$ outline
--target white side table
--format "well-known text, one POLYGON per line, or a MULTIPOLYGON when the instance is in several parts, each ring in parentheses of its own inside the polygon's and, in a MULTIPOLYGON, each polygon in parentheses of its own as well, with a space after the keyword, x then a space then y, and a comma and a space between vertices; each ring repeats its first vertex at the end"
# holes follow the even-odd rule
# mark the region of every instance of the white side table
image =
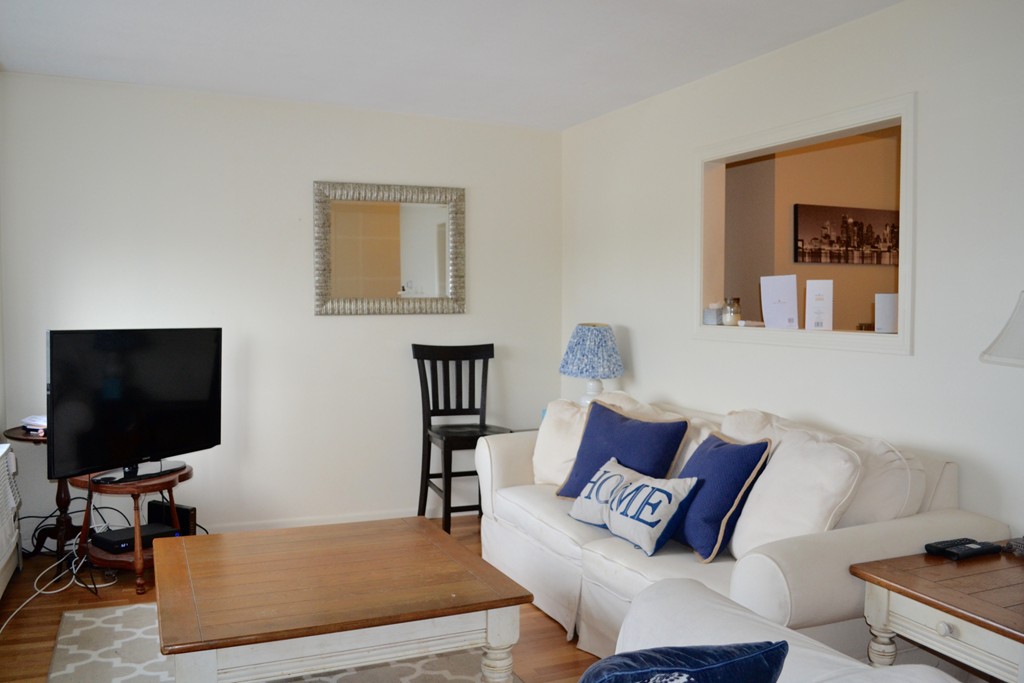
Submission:
POLYGON ((865 617, 872 635, 868 651, 869 660, 877 666, 893 664, 896 655, 895 636, 899 635, 974 669, 1010 683, 1024 683, 1024 558, 1002 553, 957 562, 924 554, 852 565, 849 572, 866 582, 865 617))

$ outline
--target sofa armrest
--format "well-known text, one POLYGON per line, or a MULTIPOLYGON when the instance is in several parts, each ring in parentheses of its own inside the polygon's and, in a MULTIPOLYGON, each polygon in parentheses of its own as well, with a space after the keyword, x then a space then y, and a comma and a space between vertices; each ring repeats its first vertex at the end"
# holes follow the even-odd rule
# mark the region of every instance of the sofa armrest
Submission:
POLYGON ((981 540, 1001 540, 1009 537, 1009 526, 986 516, 958 509, 947 509, 927 512, 902 518, 780 540, 759 546, 738 560, 731 577, 730 598, 775 622, 797 629, 862 617, 864 608, 864 583, 849 573, 850 564, 921 553, 926 542, 968 536, 981 540))
POLYGON ((495 492, 506 487, 530 484, 534 483, 533 464, 532 459, 538 431, 519 431, 510 433, 490 436, 478 439, 475 455, 476 470, 479 478, 482 515, 493 516, 493 497, 495 492))
POLYGON ((806 635, 783 627, 750 611, 693 579, 665 579, 645 588, 633 599, 622 625, 616 647, 618 653, 667 646, 723 645, 742 642, 787 641, 789 651, 777 683, 806 683, 810 681, 836 681, 868 683, 957 683, 955 679, 932 666, 911 664, 874 668, 863 662, 849 657, 806 635))

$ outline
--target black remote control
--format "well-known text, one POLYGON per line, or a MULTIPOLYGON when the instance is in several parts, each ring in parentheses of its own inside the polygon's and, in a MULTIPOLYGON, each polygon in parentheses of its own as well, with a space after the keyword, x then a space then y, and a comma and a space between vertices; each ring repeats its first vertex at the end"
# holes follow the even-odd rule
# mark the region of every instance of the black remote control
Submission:
POLYGON ((926 544, 925 549, 928 554, 939 556, 954 560, 960 560, 983 555, 999 553, 1003 548, 998 544, 966 538, 960 538, 926 544))
POLYGON ((948 540, 929 543, 925 545, 925 549, 926 553, 937 556, 948 557, 946 551, 951 548, 977 542, 973 539, 969 538, 959 538, 948 540))
POLYGON ((974 541, 976 542, 956 546, 946 549, 946 556, 951 559, 956 560, 961 560, 979 556, 1000 553, 1003 549, 1001 545, 983 541, 974 541))

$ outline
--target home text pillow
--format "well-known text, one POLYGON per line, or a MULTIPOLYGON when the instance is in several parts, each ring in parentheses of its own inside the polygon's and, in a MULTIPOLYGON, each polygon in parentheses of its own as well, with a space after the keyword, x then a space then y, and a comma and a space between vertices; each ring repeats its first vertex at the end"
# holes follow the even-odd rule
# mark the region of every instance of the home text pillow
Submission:
POLYGON ((702 482, 676 535, 677 539, 693 548, 703 562, 710 562, 727 546, 747 496, 769 458, 770 442, 765 440, 749 444, 735 444, 714 433, 704 441, 687 461, 679 476, 684 478, 695 477, 702 482))
POLYGON ((575 498, 603 464, 614 457, 621 465, 645 475, 659 478, 665 475, 679 451, 688 424, 685 419, 666 421, 650 421, 628 417, 597 401, 590 403, 586 425, 570 474, 558 491, 559 496, 575 498))
POLYGON ((578 683, 667 683, 671 681, 691 681, 695 683, 775 683, 780 676, 788 650, 787 641, 698 646, 661 647, 622 653, 603 658, 588 668, 578 683))
POLYGON ((619 464, 612 458, 598 470, 573 503, 569 514, 580 521, 608 528, 614 535, 629 541, 649 555, 653 555, 673 536, 686 514, 698 481, 692 478, 659 479, 645 476, 619 464))
POLYGON ((853 499, 861 473, 860 459, 856 453, 838 444, 805 431, 794 430, 783 433, 772 451, 771 459, 750 492, 731 539, 730 551, 738 559, 757 546, 780 539, 831 530, 835 526, 853 499))
POLYGON ((533 454, 534 483, 560 485, 565 482, 572 468, 583 434, 587 413, 586 409, 577 403, 562 398, 549 403, 539 428, 533 454))

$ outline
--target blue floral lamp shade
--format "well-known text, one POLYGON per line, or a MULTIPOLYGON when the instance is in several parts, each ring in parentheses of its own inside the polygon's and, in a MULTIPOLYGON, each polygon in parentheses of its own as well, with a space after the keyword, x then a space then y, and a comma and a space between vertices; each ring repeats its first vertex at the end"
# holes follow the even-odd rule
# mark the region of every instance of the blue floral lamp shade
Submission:
POLYGON ((560 366, 560 375, 587 379, 587 392, 580 402, 587 406, 603 389, 603 384, 601 380, 619 377, 624 373, 624 367, 616 343, 613 330, 609 325, 602 323, 583 323, 576 326, 569 341, 560 366))

